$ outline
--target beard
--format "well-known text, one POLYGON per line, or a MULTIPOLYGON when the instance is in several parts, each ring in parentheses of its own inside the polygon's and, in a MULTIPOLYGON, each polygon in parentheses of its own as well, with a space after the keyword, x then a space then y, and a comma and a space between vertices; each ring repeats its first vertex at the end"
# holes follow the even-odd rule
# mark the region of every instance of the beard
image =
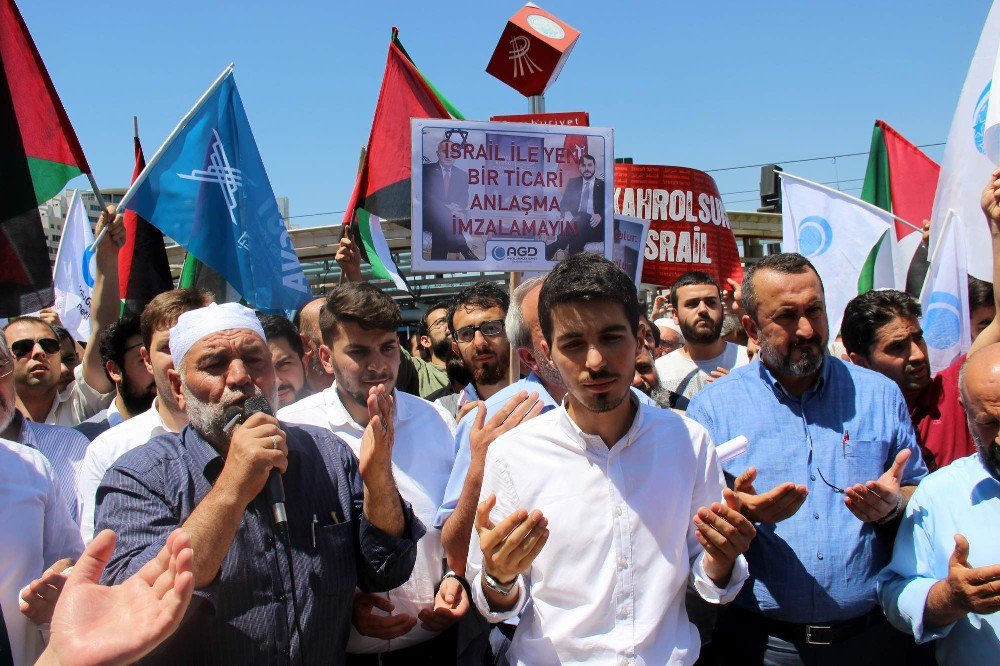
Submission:
POLYGON ((477 386, 484 385, 494 385, 501 381, 507 374, 508 368, 502 366, 498 359, 497 361, 485 363, 473 369, 473 380, 477 386))
POLYGON ((227 387, 218 403, 210 403, 202 402, 193 395, 185 383, 181 385, 186 404, 186 409, 190 423, 207 441, 219 447, 228 447, 231 440, 232 431, 226 432, 225 427, 228 420, 226 416, 226 410, 230 407, 237 404, 254 395, 266 398, 272 409, 279 403, 276 388, 270 396, 265 396, 259 387, 252 385, 252 391, 233 391, 227 387))
POLYGON ((363 375, 359 377, 352 377, 349 373, 337 372, 336 389, 343 402, 345 395, 357 404, 363 406, 367 405, 370 387, 365 385, 369 383, 383 384, 389 394, 395 389, 396 377, 389 375, 363 375))
POLYGON ((1000 447, 993 441, 983 441, 970 422, 969 430, 977 449, 981 462, 986 469, 996 480, 1000 481, 1000 447))
MULTIPOLYGON (((574 395, 577 403, 590 412, 599 413, 603 413, 611 411, 619 407, 628 396, 631 390, 631 386, 629 384, 622 393, 617 395, 610 392, 594 396, 587 396, 586 401, 579 396, 574 395)), ((595 380, 609 378, 616 378, 617 376, 607 371, 603 370, 595 373, 593 372, 588 373, 588 380, 595 380)), ((581 395, 587 395, 582 390, 581 395)))
POLYGON ((540 378, 549 383, 560 388, 566 388, 559 371, 553 363, 547 359, 545 354, 539 347, 532 347, 532 354, 538 367, 536 373, 540 378))
POLYGON ((690 341, 697 344, 707 344, 715 342, 720 338, 724 322, 724 318, 720 318, 717 322, 708 319, 699 318, 698 322, 703 321, 709 322, 712 326, 710 330, 706 331, 704 329, 693 326, 682 320, 679 325, 685 341, 690 341))
POLYGON ((431 349, 434 356, 443 361, 447 360, 451 354, 451 340, 447 337, 446 337, 436 342, 433 342, 431 349))
POLYGON ((138 388, 134 386, 127 376, 123 375, 122 380, 118 387, 118 392, 126 409, 130 415, 135 416, 148 410, 157 394, 157 390, 155 382, 151 382, 144 388, 138 388))
POLYGON ((4 430, 9 426, 15 415, 15 399, 7 400, 0 391, 0 431, 4 430))
POLYGON ((759 352, 762 359, 768 367, 783 374, 794 377, 805 377, 818 371, 822 366, 824 355, 823 351, 824 343, 823 336, 816 335, 807 340, 796 339, 790 346, 787 353, 782 354, 768 339, 761 335, 759 343, 760 348, 759 352), (793 361, 793 353, 796 349, 801 351, 801 357, 793 361), (818 352, 813 348, 818 346, 818 352))

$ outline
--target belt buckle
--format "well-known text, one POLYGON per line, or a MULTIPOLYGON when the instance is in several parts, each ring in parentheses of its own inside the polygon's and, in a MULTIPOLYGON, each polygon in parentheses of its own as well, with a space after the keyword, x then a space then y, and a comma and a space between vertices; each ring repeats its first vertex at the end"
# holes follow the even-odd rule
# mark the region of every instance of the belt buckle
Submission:
POLYGON ((816 625, 806 625, 806 643, 810 645, 816 645, 820 646, 831 645, 832 641, 828 638, 825 640, 813 638, 813 631, 828 631, 832 629, 832 626, 816 625))

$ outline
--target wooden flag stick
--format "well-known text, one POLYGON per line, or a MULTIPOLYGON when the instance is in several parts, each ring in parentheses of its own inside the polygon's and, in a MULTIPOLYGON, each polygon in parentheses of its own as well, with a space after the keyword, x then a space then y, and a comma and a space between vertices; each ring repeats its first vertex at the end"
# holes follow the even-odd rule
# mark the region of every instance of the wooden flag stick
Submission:
MULTIPOLYGON (((511 384, 520 380, 520 361, 517 349, 511 343, 510 351, 509 370, 511 384)), ((515 289, 519 286, 522 280, 522 273, 518 271, 514 271, 510 273, 509 282, 509 294, 512 301, 515 289)), ((510 334, 508 331, 508 338, 510 334)))
MULTIPOLYGON (((102 213, 105 211, 106 206, 106 202, 92 174, 87 172, 87 176, 102 213)), ((91 249, 97 247, 106 234, 108 226, 106 225, 98 235, 91 247, 91 249)))

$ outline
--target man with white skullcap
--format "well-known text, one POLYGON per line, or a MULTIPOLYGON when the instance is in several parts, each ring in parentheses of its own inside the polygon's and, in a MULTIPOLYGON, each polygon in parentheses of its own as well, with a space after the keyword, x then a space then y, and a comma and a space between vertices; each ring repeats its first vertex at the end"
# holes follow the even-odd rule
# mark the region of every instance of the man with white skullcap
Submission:
POLYGON ((213 305, 182 314, 168 336, 175 369, 168 372, 174 396, 191 421, 176 438, 158 437, 121 457, 107 473, 97 493, 97 530, 112 528, 119 538, 102 580, 119 584, 158 553, 170 532, 181 525, 191 535, 194 554, 195 601, 179 631, 147 658, 145 663, 343 663, 354 590, 386 591, 408 579, 424 528, 399 495, 391 468, 394 406, 390 387, 372 387, 366 404, 371 415, 357 458, 339 437, 318 428, 285 424, 263 412, 244 408, 250 397, 265 398, 272 408, 277 404, 275 374, 263 331, 253 311, 237 304, 213 305), (287 533, 277 527, 264 488, 272 469, 282 473, 287 510, 287 533))

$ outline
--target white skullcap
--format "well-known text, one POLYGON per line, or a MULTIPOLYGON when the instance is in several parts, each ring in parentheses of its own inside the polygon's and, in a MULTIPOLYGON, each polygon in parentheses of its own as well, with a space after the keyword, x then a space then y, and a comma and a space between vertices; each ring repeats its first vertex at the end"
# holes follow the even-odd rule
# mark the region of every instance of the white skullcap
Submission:
POLYGON ((179 369, 183 358, 198 341, 211 334, 225 330, 238 329, 247 329, 259 335, 262 340, 266 340, 265 334, 258 318, 254 311, 237 303, 213 304, 182 313, 175 324, 169 331, 169 348, 175 367, 179 369))
POLYGON ((670 329, 682 335, 680 327, 672 318, 664 317, 660 317, 652 323, 658 327, 665 327, 670 329))

